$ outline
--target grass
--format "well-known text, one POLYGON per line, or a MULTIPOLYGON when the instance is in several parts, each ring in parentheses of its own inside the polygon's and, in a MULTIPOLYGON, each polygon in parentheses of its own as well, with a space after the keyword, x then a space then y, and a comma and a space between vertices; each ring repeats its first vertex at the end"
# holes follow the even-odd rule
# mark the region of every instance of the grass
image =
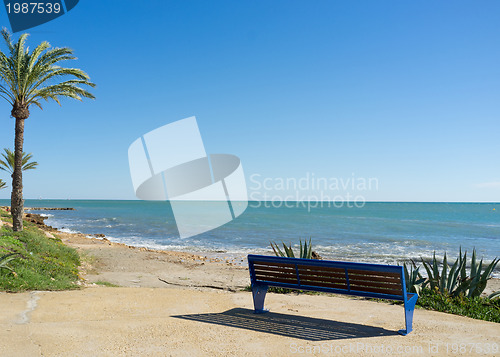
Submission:
POLYGON ((417 301, 417 305, 426 309, 454 314, 482 320, 500 323, 500 299, 491 299, 480 297, 469 298, 462 296, 453 297, 437 293, 428 289, 423 289, 417 301))
MULTIPOLYGON (((33 224, 25 221, 24 232, 13 232, 11 228, 5 225, 0 230, 0 257, 10 253, 19 253, 16 258, 8 263, 8 267, 13 270, 0 269, 0 290, 4 291, 13 292, 32 290, 60 290, 75 289, 79 287, 76 283, 79 279, 78 270, 80 263, 80 258, 76 250, 63 244, 59 238, 49 238, 33 224)), ((10 214, 1 211, 0 216, 4 222, 11 222, 10 214)))

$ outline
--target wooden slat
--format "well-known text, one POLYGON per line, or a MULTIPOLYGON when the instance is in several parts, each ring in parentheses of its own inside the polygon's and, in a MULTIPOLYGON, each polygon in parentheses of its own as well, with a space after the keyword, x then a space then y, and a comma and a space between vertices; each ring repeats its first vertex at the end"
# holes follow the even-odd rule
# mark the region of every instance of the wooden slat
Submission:
POLYGON ((352 286, 365 286, 370 288, 385 289, 393 290, 397 290, 401 291, 401 285, 386 285, 378 283, 370 282, 362 282, 362 283, 354 281, 354 282, 349 280, 349 285, 352 286))
POLYGON ((256 278, 258 281, 262 281, 277 282, 293 284, 297 284, 297 280, 279 278, 264 276, 256 276, 256 278))
POLYGON ((306 281, 304 280, 315 282, 313 281, 320 282, 330 282, 335 283, 346 284, 346 282, 345 275, 343 278, 327 277, 313 276, 309 276, 299 275, 300 281, 306 281))
POLYGON ((349 280, 350 286, 365 287, 369 287, 385 289, 396 290, 401 291, 401 285, 397 286, 379 283, 380 282, 358 282, 349 280))
POLYGON ((389 280, 391 281, 380 279, 375 280, 371 277, 356 276, 350 275, 349 276, 349 281, 351 282, 366 283, 380 284, 387 285, 391 285, 396 287, 401 286, 401 280, 397 281, 389 280))
POLYGON ((393 295, 401 296, 403 295, 401 289, 397 290, 391 289, 385 289, 369 287, 350 286, 350 290, 352 290, 364 292, 369 292, 386 294, 393 295))
POLYGON ((286 273, 296 273, 296 272, 295 268, 291 269, 290 268, 272 267, 264 267, 258 266, 260 267, 254 267, 254 270, 257 271, 281 272, 286 273))
POLYGON ((331 274, 323 273, 319 274, 319 273, 314 274, 308 273, 304 273, 303 271, 299 271, 299 276, 302 278, 309 278, 307 277, 316 278, 328 278, 345 280, 345 274, 331 274))
POLYGON ((254 266, 261 266, 278 267, 282 267, 295 268, 295 264, 282 263, 266 262, 261 262, 255 261, 253 262, 254 266))
POLYGON ((328 267, 318 266, 302 265, 298 265, 299 270, 307 270, 317 272, 331 272, 344 273, 346 269, 342 268, 328 267))
POLYGON ((322 287, 340 289, 347 290, 347 285, 345 284, 339 284, 327 283, 315 282, 301 281, 301 285, 304 285, 314 287, 322 287))
POLYGON ((332 268, 328 270, 318 269, 310 269, 310 266, 305 266, 299 265, 299 273, 300 279, 311 277, 314 278, 319 277, 317 278, 322 278, 326 277, 334 279, 341 279, 345 280, 345 273, 344 269, 332 268))
POLYGON ((352 269, 348 269, 348 274, 369 276, 380 277, 390 277, 397 278, 401 276, 401 274, 397 273, 388 272, 372 271, 362 270, 352 269))
POLYGON ((383 278, 375 276, 357 275, 353 275, 349 274, 349 280, 356 281, 371 281, 375 282, 391 284, 396 285, 401 285, 401 279, 391 278, 383 278))
POLYGON ((351 289, 356 290, 376 289, 385 290, 389 290, 399 295, 402 295, 402 291, 401 287, 394 287, 386 286, 388 287, 380 286, 375 286, 371 285, 359 284, 353 283, 355 284, 350 283, 349 285, 351 289))
POLYGON ((365 275, 349 274, 349 279, 360 281, 369 281, 386 282, 391 284, 400 285, 401 281, 400 277, 396 278, 392 277, 388 277, 372 276, 365 275))
POLYGON ((292 273, 294 274, 289 273, 273 272, 256 272, 256 275, 263 276, 267 276, 279 278, 291 278, 297 280, 296 277, 297 277, 295 272, 292 273))
POLYGON ((343 269, 328 270, 324 269, 309 269, 302 267, 298 266, 299 271, 300 271, 313 274, 329 274, 327 275, 334 274, 345 274, 345 270, 343 269))

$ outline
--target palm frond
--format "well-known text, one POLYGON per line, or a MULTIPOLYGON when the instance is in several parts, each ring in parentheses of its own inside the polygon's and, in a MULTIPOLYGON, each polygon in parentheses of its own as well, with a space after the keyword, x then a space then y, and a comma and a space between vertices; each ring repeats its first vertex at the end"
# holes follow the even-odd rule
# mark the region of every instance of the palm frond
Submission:
POLYGON ((11 53, 14 51, 14 47, 12 41, 10 32, 6 29, 8 28, 3 27, 1 33, 11 53))
POLYGON ((8 30, 4 28, 1 32, 8 49, 7 55, 0 51, 0 82, 3 82, 0 88, 0 96, 13 105, 17 102, 28 106, 32 104, 42 108, 39 99, 52 100, 59 104, 62 97, 67 97, 79 100, 83 98, 95 99, 94 95, 82 86, 95 87, 95 84, 91 82, 88 74, 77 68, 66 68, 59 65, 62 61, 75 60, 73 50, 67 47, 57 48, 50 48, 50 44, 46 41, 42 42, 31 51, 26 45, 28 34, 22 34, 15 44, 8 30), (67 78, 59 83, 53 82, 63 78, 67 78))
MULTIPOLYGON (((0 170, 6 171, 12 175, 14 170, 15 154, 9 148, 4 148, 4 152, 1 154, 0 163, 0 170)), ((31 161, 33 157, 32 153, 27 153, 23 152, 22 159, 22 171, 34 169, 39 165, 36 161, 31 161)))

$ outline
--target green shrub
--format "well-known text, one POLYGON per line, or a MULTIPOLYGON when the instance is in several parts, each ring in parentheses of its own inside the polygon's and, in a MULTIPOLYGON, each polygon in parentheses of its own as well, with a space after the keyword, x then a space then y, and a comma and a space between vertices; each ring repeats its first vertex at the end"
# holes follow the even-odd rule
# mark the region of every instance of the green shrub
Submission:
POLYGON ((0 269, 0 290, 9 291, 42 290, 62 290, 79 288, 75 283, 79 279, 78 270, 80 259, 76 250, 63 244, 60 239, 47 237, 35 225, 25 222, 25 230, 21 232, 14 232, 4 225, 0 231, 0 255, 17 258, 9 261, 8 269, 0 269))
POLYGON ((463 295, 455 296, 444 295, 436 291, 433 291, 429 289, 422 289, 421 294, 417 302, 417 306, 420 306, 426 309, 459 315, 481 320, 490 321, 500 323, 500 299, 492 299, 480 297, 475 297, 469 298, 463 295))

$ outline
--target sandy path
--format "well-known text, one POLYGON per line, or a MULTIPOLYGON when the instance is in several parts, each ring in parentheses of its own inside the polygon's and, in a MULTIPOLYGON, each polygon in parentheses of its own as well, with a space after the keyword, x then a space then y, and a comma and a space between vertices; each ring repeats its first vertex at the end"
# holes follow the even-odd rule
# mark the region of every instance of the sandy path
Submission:
POLYGON ((251 314, 252 301, 250 293, 180 288, 116 288, 94 287, 78 291, 11 294, 0 293, 0 305, 9 307, 0 311, 0 355, 5 356, 270 356, 310 355, 347 356, 412 356, 445 355, 448 347, 448 355, 480 356, 492 356, 500 353, 476 353, 479 348, 485 349, 495 344, 500 348, 500 324, 479 321, 457 316, 417 309, 414 319, 414 331, 404 338, 395 332, 404 326, 403 307, 368 301, 329 296, 283 295, 269 294, 266 305, 273 312, 263 315, 251 314), (460 354, 460 343, 465 344, 466 352, 460 354))
POLYGON ((201 287, 209 287, 232 291, 240 290, 249 284, 249 277, 247 269, 234 263, 225 261, 211 262, 203 256, 179 252, 158 251, 133 247, 100 239, 89 239, 80 234, 56 233, 65 243, 78 249, 86 255, 92 257, 91 262, 93 267, 83 275, 88 282, 105 281, 124 287, 156 287, 160 288, 172 286, 201 287))

